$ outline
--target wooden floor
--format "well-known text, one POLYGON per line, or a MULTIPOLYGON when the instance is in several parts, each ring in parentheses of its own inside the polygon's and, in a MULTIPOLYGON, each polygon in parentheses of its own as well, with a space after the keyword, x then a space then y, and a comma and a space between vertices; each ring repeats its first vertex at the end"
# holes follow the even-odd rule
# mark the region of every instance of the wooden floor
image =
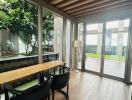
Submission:
MULTIPOLYGON (((131 90, 130 86, 125 84, 122 82, 121 82, 106 78, 102 78, 99 76, 98 76, 91 74, 83 72, 84 73, 80 72, 75 72, 75 71, 71 73, 70 87, 69 94, 70 99, 68 100, 131 100, 131 90)), ((61 94, 57 92, 55 94, 55 100, 65 100, 64 96, 61 94)), ((1 98, 0 100, 5 100, 1 98)))
MULTIPOLYGON (((70 85, 70 90, 69 92, 70 100, 131 100, 131 90, 130 86, 125 84, 122 82, 121 82, 106 78, 102 78, 98 76, 92 74, 79 72, 72 72, 71 76, 70 85)), ((55 100, 65 100, 63 96, 59 93, 56 93, 55 98, 56 96, 55 100)))

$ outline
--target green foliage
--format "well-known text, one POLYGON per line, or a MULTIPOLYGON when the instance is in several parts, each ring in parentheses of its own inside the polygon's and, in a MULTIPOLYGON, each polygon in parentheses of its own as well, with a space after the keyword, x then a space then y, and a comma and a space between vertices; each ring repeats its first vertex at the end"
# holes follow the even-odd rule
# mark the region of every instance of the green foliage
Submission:
POLYGON ((43 22, 44 20, 43 27, 43 37, 45 41, 43 42, 46 44, 45 42, 49 43, 46 45, 48 45, 51 40, 52 42, 53 37, 52 30, 54 30, 53 26, 54 24, 54 16, 52 15, 53 14, 47 11, 44 11, 43 16, 43 22))
POLYGON ((0 30, 5 29, 7 29, 7 25, 9 24, 10 17, 4 12, 0 11, 0 30))
POLYGON ((10 19, 10 17, 7 13, 8 7, 9 9, 9 4, 4 1, 1 1, 0 4, 0 30, 5 29, 6 29, 9 23, 10 19))
MULTIPOLYGON (((3 30, 9 29, 12 34, 17 34, 21 39, 25 45, 26 51, 27 52, 29 46, 33 47, 32 48, 32 52, 34 52, 34 51, 37 46, 37 37, 38 37, 37 33, 38 15, 37 10, 39 9, 33 5, 29 3, 25 0, 5 0, 0 2, 0 30, 5 29, 3 30), (32 41, 33 39, 34 36, 35 41, 32 41)), ((54 19, 53 15, 49 12, 48 11, 44 11, 43 16, 43 22, 44 20, 43 27, 43 35, 44 41, 42 42, 46 43, 50 41, 52 41, 53 37, 52 31, 53 29, 53 25, 54 19)))

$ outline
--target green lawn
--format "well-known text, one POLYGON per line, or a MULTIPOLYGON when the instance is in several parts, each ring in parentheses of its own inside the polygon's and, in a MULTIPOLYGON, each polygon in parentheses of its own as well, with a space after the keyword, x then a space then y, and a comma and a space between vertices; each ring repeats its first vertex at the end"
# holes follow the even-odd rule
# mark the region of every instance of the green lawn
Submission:
MULTIPOLYGON (((125 57, 124 56, 114 55, 105 55, 105 59, 112 60, 121 61, 125 61, 125 57)), ((100 54, 90 53, 86 53, 86 57, 96 58, 100 58, 102 56, 100 54)))

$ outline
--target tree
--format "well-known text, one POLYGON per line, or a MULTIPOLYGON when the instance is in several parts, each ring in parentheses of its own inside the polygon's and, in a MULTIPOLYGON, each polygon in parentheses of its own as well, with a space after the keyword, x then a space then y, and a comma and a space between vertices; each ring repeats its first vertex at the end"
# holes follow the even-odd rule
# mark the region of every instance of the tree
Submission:
POLYGON ((53 14, 45 10, 43 14, 43 23, 44 21, 43 26, 43 32, 44 44, 47 44, 45 42, 47 42, 48 44, 46 45, 49 45, 49 43, 51 40, 52 42, 53 36, 52 32, 53 33, 52 31, 54 30, 53 24, 54 26, 54 18, 53 14))
POLYGON ((0 30, 5 29, 7 29, 7 27, 9 23, 10 17, 6 12, 8 10, 9 6, 9 4, 5 1, 0 1, 0 30))
MULTIPOLYGON (((38 37, 37 32, 37 17, 38 19, 37 11, 37 7, 36 7, 33 5, 24 0, 5 0, 5 3, 1 3, 0 6, 1 11, 0 14, 0 30, 5 29, 9 29, 12 34, 17 34, 21 39, 25 45, 26 55, 28 54, 28 49, 30 45, 32 48, 31 54, 34 53, 37 46, 38 45, 37 40, 38 37)), ((43 36, 44 40, 43 42, 49 41, 53 39, 52 33, 51 32, 53 29, 53 22, 54 18, 52 14, 50 12, 46 11, 44 11, 43 16, 43 22, 44 20, 43 27, 43 36)))

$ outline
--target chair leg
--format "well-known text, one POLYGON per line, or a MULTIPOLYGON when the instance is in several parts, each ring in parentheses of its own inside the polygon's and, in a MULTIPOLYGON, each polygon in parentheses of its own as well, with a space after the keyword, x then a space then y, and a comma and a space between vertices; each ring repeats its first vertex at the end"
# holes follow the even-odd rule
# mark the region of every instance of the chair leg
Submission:
POLYGON ((54 90, 52 90, 52 100, 54 100, 54 90))
POLYGON ((6 87, 4 87, 4 88, 5 100, 9 100, 9 96, 8 91, 6 87))
POLYGON ((50 100, 50 93, 48 96, 48 100, 50 100))
POLYGON ((67 86, 67 96, 69 93, 69 83, 67 86))
POLYGON ((67 100, 69 100, 69 83, 67 86, 67 100))

